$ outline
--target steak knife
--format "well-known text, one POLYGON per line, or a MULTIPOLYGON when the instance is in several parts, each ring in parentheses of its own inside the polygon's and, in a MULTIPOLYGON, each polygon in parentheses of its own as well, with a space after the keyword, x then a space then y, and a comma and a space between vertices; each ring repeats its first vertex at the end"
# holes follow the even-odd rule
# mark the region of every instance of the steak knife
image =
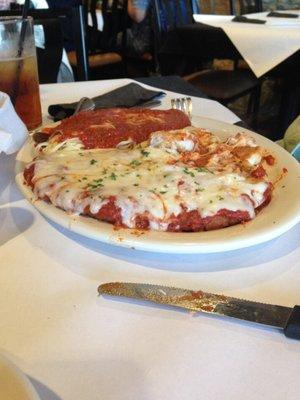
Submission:
POLYGON ((250 301, 217 294, 206 293, 202 291, 196 291, 158 285, 120 282, 111 282, 102 284, 97 288, 100 295, 120 296, 130 298, 177 307, 192 311, 197 311, 231 317, 281 329, 287 337, 300 340, 300 305, 293 308, 250 301))

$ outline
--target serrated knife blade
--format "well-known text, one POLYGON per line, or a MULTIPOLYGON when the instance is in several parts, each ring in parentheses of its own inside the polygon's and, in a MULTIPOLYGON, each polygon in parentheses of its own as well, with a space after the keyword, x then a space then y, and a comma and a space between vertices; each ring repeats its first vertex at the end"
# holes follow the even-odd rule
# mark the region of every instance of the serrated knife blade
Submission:
POLYGON ((195 291, 191 290, 165 286, 140 283, 111 282, 102 284, 98 288, 99 294, 104 295, 119 296, 147 301, 160 304, 177 307, 192 311, 198 312, 198 311, 230 317, 257 323, 269 326, 283 329, 286 336, 300 340, 300 305, 293 308, 256 302, 217 294, 207 293, 200 290, 195 291))

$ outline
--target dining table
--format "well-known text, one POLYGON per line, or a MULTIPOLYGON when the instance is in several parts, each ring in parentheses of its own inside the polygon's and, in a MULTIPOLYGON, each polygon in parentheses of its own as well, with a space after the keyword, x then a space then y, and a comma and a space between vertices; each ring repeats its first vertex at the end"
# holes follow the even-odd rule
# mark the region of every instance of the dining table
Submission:
MULTIPOLYGON (((229 399, 234 400, 298 400, 300 391, 300 342, 287 338, 278 330, 227 318, 220 318, 201 313, 193 314, 167 307, 99 296, 96 288, 103 282, 120 281, 159 284, 228 295, 249 300, 292 307, 300 302, 300 227, 299 223, 285 233, 267 242, 236 250, 205 254, 172 254, 142 251, 102 242, 81 235, 61 226, 40 214, 34 206, 24 199, 15 182, 16 155, 0 154, 0 353, 11 359, 28 377, 42 400, 151 400, 155 399, 174 400, 196 399, 219 400, 229 399)), ((191 96, 194 115, 217 119, 230 124, 242 123, 238 117, 219 103, 203 97, 201 93, 178 77, 158 78, 143 78, 138 83, 148 88, 157 87, 166 93, 158 109, 169 109, 171 98, 191 96)), ((111 80, 40 85, 44 123, 49 123, 48 108, 50 104, 76 101, 83 96, 92 97, 128 84, 132 79, 111 80)), ((300 196, 299 189, 295 187, 295 196, 300 196)))
POLYGON ((159 51, 163 63, 173 56, 176 61, 175 72, 177 67, 182 68, 183 60, 187 59, 190 63, 194 58, 196 65, 206 65, 210 60, 219 59, 245 60, 255 76, 263 82, 266 78, 275 79, 280 79, 282 87, 278 95, 281 99, 278 120, 278 135, 282 135, 290 124, 300 114, 300 80, 299 76, 300 62, 300 11, 292 10, 291 12, 299 18, 288 18, 268 17, 266 12, 247 14, 248 21, 238 22, 232 21, 234 16, 198 14, 194 16, 194 23, 176 27, 168 32, 165 36, 159 51), (265 21, 264 24, 250 22, 254 21, 265 21))

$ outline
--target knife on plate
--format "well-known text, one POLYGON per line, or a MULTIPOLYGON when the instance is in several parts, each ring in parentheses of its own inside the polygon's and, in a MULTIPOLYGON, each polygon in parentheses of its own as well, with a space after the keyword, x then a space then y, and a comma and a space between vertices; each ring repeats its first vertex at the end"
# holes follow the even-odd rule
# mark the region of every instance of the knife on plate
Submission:
POLYGON ((287 337, 300 340, 300 305, 293 308, 256 302, 217 294, 207 293, 200 290, 196 291, 158 285, 136 283, 116 282, 111 282, 102 284, 97 288, 100 295, 120 296, 130 298, 171 306, 177 307, 196 312, 200 311, 207 313, 231 317, 257 323, 276 328, 280 328, 287 337))

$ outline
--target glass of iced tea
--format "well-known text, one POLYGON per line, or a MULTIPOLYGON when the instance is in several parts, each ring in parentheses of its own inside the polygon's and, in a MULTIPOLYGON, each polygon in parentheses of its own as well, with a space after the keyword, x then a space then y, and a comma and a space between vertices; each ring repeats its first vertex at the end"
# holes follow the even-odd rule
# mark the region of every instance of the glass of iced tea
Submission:
POLYGON ((32 19, 28 18, 22 22, 26 25, 23 26, 24 37, 23 46, 20 46, 22 19, 18 17, 5 17, 0 19, 0 90, 8 94, 19 116, 30 130, 37 128, 42 121, 38 73, 32 19), (23 47, 22 52, 20 52, 20 47, 23 47))

